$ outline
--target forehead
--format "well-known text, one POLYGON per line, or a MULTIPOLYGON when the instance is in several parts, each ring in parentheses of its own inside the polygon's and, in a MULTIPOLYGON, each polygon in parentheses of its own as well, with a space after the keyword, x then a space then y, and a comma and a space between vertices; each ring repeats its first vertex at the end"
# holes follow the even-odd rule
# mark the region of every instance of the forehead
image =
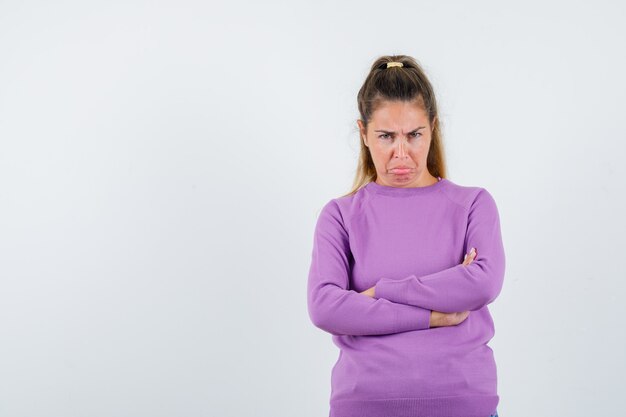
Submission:
POLYGON ((373 113, 369 124, 377 127, 393 129, 413 129, 418 125, 426 125, 428 121, 427 113, 419 101, 383 101, 373 113))

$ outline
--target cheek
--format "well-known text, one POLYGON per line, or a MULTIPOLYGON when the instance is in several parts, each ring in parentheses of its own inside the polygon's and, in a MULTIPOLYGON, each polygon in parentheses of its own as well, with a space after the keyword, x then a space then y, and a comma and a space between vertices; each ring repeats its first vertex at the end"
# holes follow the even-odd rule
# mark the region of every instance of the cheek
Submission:
POLYGON ((427 152, 421 151, 417 151, 415 152, 411 152, 410 157, 416 166, 426 166, 427 162, 427 152))
POLYGON ((421 160, 426 158, 428 152, 428 148, 420 146, 420 147, 414 149, 409 153, 416 159, 421 160))
POLYGON ((428 154, 430 146, 430 142, 423 142, 416 147, 414 151, 414 154, 422 159, 426 158, 428 154))

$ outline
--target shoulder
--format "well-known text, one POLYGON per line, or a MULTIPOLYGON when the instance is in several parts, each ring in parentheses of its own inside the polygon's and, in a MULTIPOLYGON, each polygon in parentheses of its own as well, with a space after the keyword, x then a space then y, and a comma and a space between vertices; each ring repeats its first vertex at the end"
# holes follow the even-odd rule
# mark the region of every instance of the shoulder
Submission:
POLYGON ((447 179, 447 187, 442 188, 442 192, 453 202, 461 206, 467 210, 469 210, 478 205, 486 205, 495 207, 496 204, 493 196, 485 187, 473 185, 462 185, 447 179))
POLYGON ((364 200, 368 199, 369 195, 366 191, 366 186, 364 185, 352 194, 345 195, 338 197, 332 198, 325 203, 322 208, 322 211, 337 211, 345 215, 348 215, 353 212, 361 206, 364 200))
POLYGON ((365 191, 364 187, 362 187, 354 193, 329 199, 326 203, 324 203, 318 211, 318 218, 321 219, 332 220, 338 223, 343 227, 347 229, 349 227, 350 219, 362 208, 364 203, 370 196, 365 191))

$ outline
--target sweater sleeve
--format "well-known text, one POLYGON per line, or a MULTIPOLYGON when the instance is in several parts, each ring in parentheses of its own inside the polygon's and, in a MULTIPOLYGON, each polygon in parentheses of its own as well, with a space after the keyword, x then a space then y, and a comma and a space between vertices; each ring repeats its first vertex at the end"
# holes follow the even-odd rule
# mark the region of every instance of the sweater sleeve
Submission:
POLYGON ((312 259, 309 271, 307 290, 307 301, 309 317, 315 326, 333 335, 381 335, 429 328, 431 311, 420 307, 397 303, 383 298, 376 299, 353 290, 349 288, 350 267, 353 261, 348 236, 339 207, 335 200, 331 200, 323 207, 316 224, 313 242, 312 259))
POLYGON ((467 254, 473 246, 476 250, 476 257, 468 266, 462 265, 463 259, 455 266, 431 274, 419 276, 413 275, 400 279, 380 278, 375 287, 375 297, 409 305, 417 306, 447 313, 479 309, 493 302, 500 292, 503 285, 505 269, 505 254, 501 235, 499 214, 494 199, 486 189, 482 188, 469 208, 464 247, 467 254))

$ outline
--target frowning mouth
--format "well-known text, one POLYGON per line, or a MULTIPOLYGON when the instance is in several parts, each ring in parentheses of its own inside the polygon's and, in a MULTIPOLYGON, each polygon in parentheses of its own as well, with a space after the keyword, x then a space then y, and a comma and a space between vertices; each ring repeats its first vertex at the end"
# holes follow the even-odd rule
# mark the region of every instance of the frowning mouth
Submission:
POLYGON ((389 170, 390 173, 395 174, 405 174, 409 173, 412 169, 407 167, 396 167, 398 168, 393 168, 389 170))

